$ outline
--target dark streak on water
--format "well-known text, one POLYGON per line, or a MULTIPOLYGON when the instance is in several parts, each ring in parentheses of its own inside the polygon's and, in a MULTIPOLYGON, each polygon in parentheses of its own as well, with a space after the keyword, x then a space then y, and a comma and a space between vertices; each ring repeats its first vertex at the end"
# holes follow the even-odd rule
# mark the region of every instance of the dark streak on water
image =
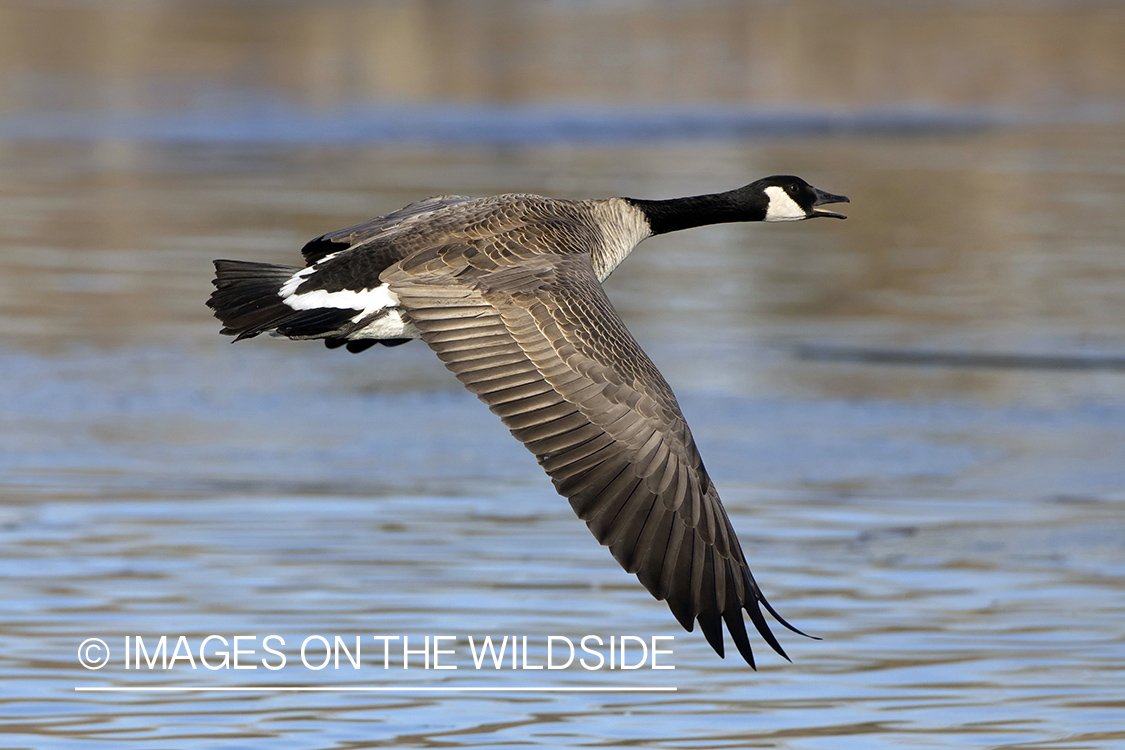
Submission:
POLYGON ((1002 352, 934 351, 830 346, 826 345, 808 344, 795 347, 794 352, 797 358, 811 360, 913 366, 927 366, 1040 370, 1115 371, 1125 370, 1125 357, 1097 355, 1034 354, 1006 353, 1002 352))
POLYGON ((238 103, 211 111, 194 109, 181 112, 58 113, 0 118, 0 139, 87 141, 119 139, 145 143, 224 143, 345 145, 374 144, 510 145, 628 143, 762 137, 801 137, 835 135, 895 136, 970 132, 1006 124, 1031 123, 1025 116, 977 110, 957 111, 916 108, 895 108, 849 111, 767 111, 726 106, 661 107, 443 106, 349 107, 326 113, 312 113, 276 102, 260 102, 248 107, 243 96, 238 103))

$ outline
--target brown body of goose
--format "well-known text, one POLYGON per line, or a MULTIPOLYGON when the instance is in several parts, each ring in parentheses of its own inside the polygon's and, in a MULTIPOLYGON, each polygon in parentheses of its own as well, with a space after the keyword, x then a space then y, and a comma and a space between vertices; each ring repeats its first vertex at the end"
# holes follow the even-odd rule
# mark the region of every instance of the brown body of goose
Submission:
POLYGON ((218 259, 215 289, 208 303, 225 326, 221 332, 245 339, 269 331, 295 339, 324 339, 328 346, 360 351, 378 343, 393 345, 420 337, 470 391, 477 395, 527 447, 601 544, 691 631, 696 621, 716 653, 723 656, 723 621, 744 660, 755 665, 742 612, 772 648, 785 657, 759 606, 796 632, 766 601, 754 578, 670 387, 623 324, 600 284, 645 237, 700 225, 736 221, 793 221, 822 216, 845 218, 816 206, 847 201, 790 176, 776 176, 724 193, 660 201, 615 198, 574 202, 529 195, 429 198, 365 223, 316 238, 304 247, 305 268, 218 259))

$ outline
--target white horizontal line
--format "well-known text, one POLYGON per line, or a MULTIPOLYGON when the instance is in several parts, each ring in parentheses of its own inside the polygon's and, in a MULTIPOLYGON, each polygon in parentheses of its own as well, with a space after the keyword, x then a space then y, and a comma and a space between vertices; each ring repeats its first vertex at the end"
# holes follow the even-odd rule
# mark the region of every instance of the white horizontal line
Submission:
POLYGON ((176 686, 125 687, 119 686, 76 686, 74 690, 80 692, 677 692, 677 687, 653 687, 631 686, 617 687, 595 686, 530 686, 510 687, 466 686, 250 686, 214 686, 210 687, 176 686))

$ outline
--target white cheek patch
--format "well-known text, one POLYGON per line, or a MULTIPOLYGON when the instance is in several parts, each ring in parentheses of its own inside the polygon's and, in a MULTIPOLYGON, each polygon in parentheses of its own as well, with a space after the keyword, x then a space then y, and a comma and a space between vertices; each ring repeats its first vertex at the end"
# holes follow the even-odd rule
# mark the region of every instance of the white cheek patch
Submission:
POLYGON ((807 214, 788 194, 785 190, 777 186, 770 186, 765 188, 765 193, 770 200, 766 211, 765 221, 769 222, 792 221, 807 219, 807 214))

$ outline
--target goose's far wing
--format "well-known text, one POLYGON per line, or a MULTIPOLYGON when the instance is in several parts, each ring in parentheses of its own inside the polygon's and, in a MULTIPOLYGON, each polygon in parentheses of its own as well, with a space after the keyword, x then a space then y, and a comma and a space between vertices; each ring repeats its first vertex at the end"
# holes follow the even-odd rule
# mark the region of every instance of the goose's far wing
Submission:
POLYGON ((417 201, 384 216, 376 217, 360 224, 331 232, 310 241, 300 250, 307 264, 312 265, 328 255, 362 245, 396 228, 424 218, 434 212, 451 206, 475 200, 471 197, 454 195, 443 195, 417 201))
POLYGON ((786 654, 769 629, 759 603, 787 627, 760 592, 671 389, 620 320, 594 274, 588 255, 497 252, 497 248, 462 245, 433 248, 410 257, 382 273, 426 342, 469 390, 478 396, 531 452, 594 535, 657 599, 666 600, 675 617, 690 632, 697 620, 710 645, 722 656, 724 620, 741 655, 751 666, 755 665, 741 610, 745 610, 765 641, 782 656, 786 654))

